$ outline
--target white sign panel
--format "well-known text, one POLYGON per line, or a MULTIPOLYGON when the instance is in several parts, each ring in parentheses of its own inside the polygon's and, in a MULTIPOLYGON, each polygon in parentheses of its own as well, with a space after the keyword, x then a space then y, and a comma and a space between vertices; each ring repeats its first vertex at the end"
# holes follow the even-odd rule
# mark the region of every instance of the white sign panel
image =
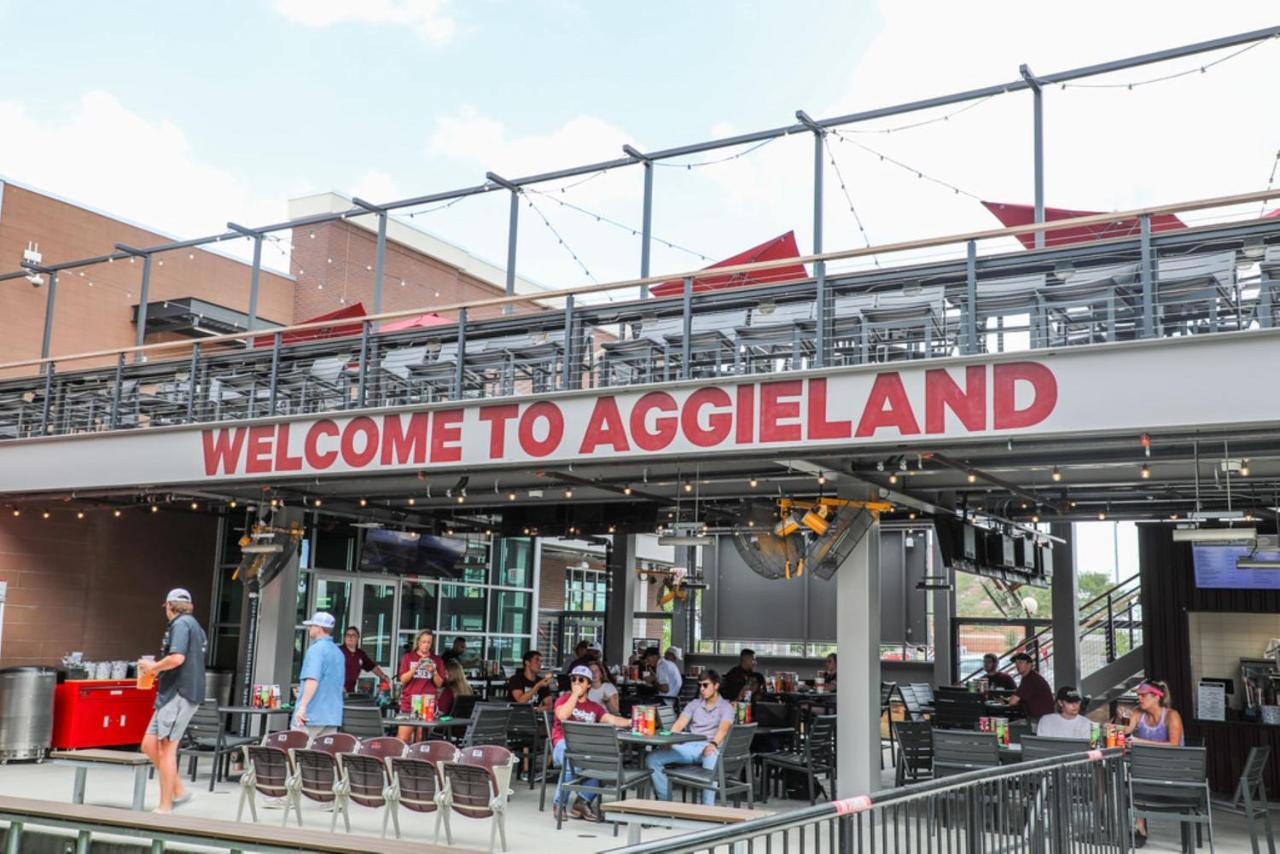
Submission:
POLYGON ((1005 436, 1061 436, 1280 423, 1280 396, 1271 393, 1257 367, 1273 363, 1280 352, 1280 329, 1160 341, 1092 346, 982 358, 937 360, 766 376, 436 405, 407 410, 381 410, 192 427, 150 429, 0 442, 0 492, 167 485, 406 470, 469 471, 502 466, 549 466, 631 459, 702 458, 764 451, 777 454, 848 449, 886 444, 941 448, 959 441, 1005 436))

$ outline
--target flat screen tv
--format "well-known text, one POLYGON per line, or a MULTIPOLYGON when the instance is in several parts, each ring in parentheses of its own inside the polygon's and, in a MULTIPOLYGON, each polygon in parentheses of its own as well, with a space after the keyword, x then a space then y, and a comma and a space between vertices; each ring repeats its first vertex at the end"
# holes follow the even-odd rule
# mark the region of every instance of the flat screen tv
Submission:
POLYGON ((380 571, 392 574, 447 578, 462 577, 458 567, 467 547, 466 540, 382 529, 370 529, 366 533, 360 559, 360 570, 380 571))
POLYGON ((1259 560, 1280 560, 1280 552, 1240 545, 1192 545, 1192 554, 1197 588, 1280 590, 1280 569, 1242 569, 1237 566, 1238 559, 1252 557, 1259 560))

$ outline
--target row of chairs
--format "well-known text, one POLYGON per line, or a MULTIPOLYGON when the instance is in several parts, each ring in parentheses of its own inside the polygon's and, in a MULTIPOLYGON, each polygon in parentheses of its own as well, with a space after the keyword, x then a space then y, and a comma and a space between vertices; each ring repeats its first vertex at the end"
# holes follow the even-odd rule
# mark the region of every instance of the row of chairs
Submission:
POLYGON ((448 844, 453 844, 449 814, 492 819, 490 851, 497 835, 506 851, 505 814, 514 757, 506 748, 490 745, 463 748, 438 740, 409 745, 394 737, 382 736, 361 740, 345 732, 310 739, 304 731, 290 730, 267 735, 261 744, 243 746, 245 769, 236 821, 242 820, 246 804, 254 822, 258 822, 256 796, 284 800, 283 825, 287 825, 291 810, 302 827, 302 798, 323 804, 332 810, 330 831, 335 830, 339 813, 350 833, 350 803, 383 811, 383 836, 390 821, 398 839, 401 835, 399 809, 436 814, 435 837, 437 842, 442 824, 448 844))

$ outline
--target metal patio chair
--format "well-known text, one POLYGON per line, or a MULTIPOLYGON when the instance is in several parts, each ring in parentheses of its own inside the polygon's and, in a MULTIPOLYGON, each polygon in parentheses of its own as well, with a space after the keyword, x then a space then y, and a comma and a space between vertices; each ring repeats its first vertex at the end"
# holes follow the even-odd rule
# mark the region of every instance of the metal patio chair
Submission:
POLYGON ((1270 754, 1270 746, 1254 746, 1250 750, 1232 802, 1234 808, 1243 810, 1249 831, 1253 854, 1260 854, 1257 830, 1254 823, 1256 818, 1261 817, 1265 831, 1269 854, 1275 854, 1276 849, 1270 821, 1265 782, 1263 776, 1270 754))
POLYGON ((754 784, 750 772, 751 755, 750 748, 758 726, 758 724, 736 724, 732 726, 713 768, 707 769, 699 765, 678 765, 668 766, 666 772, 670 782, 687 790, 701 791, 712 790, 718 802, 724 806, 732 798, 737 806, 745 792, 749 808, 754 808, 754 784))
POLYGON ((493 745, 506 747, 508 742, 508 732, 512 709, 505 705, 486 703, 475 705, 471 717, 471 723, 467 728, 462 740, 462 746, 466 748, 484 745, 493 745))
POLYGON ((1198 834, 1200 825, 1208 825, 1210 853, 1214 853, 1214 838, 1212 822, 1211 794, 1206 776, 1206 753, 1204 747, 1181 747, 1134 744, 1130 751, 1129 795, 1131 827, 1137 818, 1170 818, 1182 823, 1183 849, 1190 848, 1189 825, 1195 825, 1198 834))
POLYGON ((206 756, 213 760, 210 772, 209 791, 213 791, 216 781, 226 776, 229 769, 231 756, 240 753, 243 746, 255 743, 257 738, 229 734, 223 725, 223 718, 217 711, 216 700, 208 700, 197 707, 188 726, 178 751, 179 756, 187 756, 190 779, 196 781, 199 759, 206 756))
POLYGON ((384 719, 378 706, 363 704, 353 704, 348 700, 343 707, 342 725, 339 731, 353 735, 363 740, 377 738, 385 736, 387 731, 383 724, 384 719))
POLYGON ((912 783, 933 777, 933 754, 932 724, 927 721, 898 721, 893 724, 896 731, 899 748, 897 761, 895 765, 895 785, 902 786, 909 779, 912 783))
POLYGON ((825 793, 830 801, 834 796, 836 773, 836 715, 819 715, 813 719, 803 743, 799 749, 768 754, 761 757, 762 791, 761 803, 767 802, 771 775, 774 771, 796 773, 806 778, 810 804, 816 804, 817 777, 824 776, 828 779, 825 793))
MULTIPOLYGON (((568 770, 562 769, 562 792, 598 795, 602 801, 606 793, 620 801, 629 789, 637 789, 643 792, 650 784, 652 773, 649 769, 632 769, 625 766, 622 746, 617 737, 617 730, 612 725, 563 721, 561 725, 565 740, 565 766, 568 770), (598 781, 599 785, 588 785, 581 781, 588 779, 598 781)), ((562 825, 557 819, 557 830, 562 825)))

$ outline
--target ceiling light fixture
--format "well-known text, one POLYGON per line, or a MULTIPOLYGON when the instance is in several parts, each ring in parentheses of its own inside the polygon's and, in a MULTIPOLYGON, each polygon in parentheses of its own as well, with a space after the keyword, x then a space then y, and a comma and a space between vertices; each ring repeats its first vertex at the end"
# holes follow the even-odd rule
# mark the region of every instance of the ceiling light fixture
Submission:
POLYGON ((1051 473, 1051 477, 1054 482, 1060 482, 1062 479, 1062 474, 1060 469, 1056 466, 1053 466, 1051 473))
POLYGON ((1140 475, 1142 479, 1149 479, 1151 475, 1151 471, 1149 465, 1144 463, 1141 467, 1140 471, 1140 475))

